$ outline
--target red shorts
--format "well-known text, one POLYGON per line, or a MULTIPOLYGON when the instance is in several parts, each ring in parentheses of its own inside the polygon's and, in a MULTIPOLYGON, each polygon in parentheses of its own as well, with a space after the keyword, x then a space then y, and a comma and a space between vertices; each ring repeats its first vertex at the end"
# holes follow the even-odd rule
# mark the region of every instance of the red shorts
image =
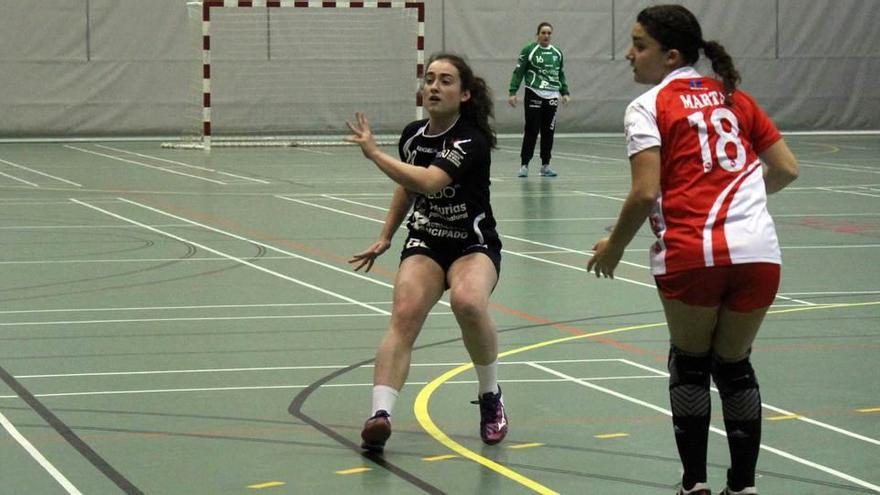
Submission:
POLYGON ((664 298, 678 300, 686 304, 707 307, 723 306, 733 311, 746 312, 770 306, 774 300, 780 281, 780 265, 772 263, 747 263, 722 266, 699 268, 655 276, 655 282, 664 298))

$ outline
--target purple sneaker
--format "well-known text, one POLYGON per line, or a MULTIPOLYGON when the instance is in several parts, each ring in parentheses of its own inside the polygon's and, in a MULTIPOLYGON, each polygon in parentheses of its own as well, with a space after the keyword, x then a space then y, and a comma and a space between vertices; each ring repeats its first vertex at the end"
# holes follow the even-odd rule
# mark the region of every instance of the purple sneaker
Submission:
POLYGON ((508 431, 508 423, 504 405, 500 385, 497 395, 490 392, 480 395, 477 400, 471 403, 479 404, 481 417, 480 428, 480 435, 483 442, 489 445, 494 445, 502 441, 505 437, 508 431))
POLYGON ((361 447, 366 450, 372 452, 383 452, 386 441, 391 436, 391 429, 390 416, 386 410, 378 410, 375 415, 367 419, 362 430, 361 435, 363 441, 361 447))

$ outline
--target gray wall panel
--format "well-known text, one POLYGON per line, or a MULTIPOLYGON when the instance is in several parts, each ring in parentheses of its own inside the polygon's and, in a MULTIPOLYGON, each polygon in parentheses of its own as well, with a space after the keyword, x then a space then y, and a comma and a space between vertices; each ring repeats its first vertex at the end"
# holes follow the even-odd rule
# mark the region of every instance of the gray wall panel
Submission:
POLYGON ((2 0, 0 4, 0 61, 36 61, 57 62, 73 60, 87 60, 87 50, 86 0, 62 0, 40 1, 2 0))
MULTIPOLYGON (((185 0, 0 0, 0 114, 17 116, 0 122, 0 136, 172 135, 198 128, 200 88, 199 17, 189 15, 185 0)), ((880 129, 880 99, 875 78, 880 74, 880 32, 873 21, 877 0, 686 0, 700 19, 707 38, 719 39, 731 52, 743 76, 743 88, 754 94, 783 129, 880 129)), ((546 0, 542 2, 493 0, 426 0, 426 55, 444 48, 467 55, 478 73, 484 76, 495 91, 498 129, 518 133, 522 127, 522 108, 512 109, 506 105, 506 90, 518 50, 533 37, 536 24, 544 19, 555 25, 554 41, 564 52, 573 102, 560 113, 559 132, 620 131, 624 106, 647 87, 634 84, 626 58, 631 26, 639 9, 648 3, 637 0, 546 0)), ((277 108, 291 109, 291 115, 322 115, 321 127, 334 120, 331 101, 318 110, 319 99, 304 108, 294 86, 277 94, 277 108)), ((266 57, 265 44, 239 44, 247 57, 266 57)), ((228 94, 229 104, 247 115, 249 99, 228 94)), ((350 75, 352 85, 368 84, 372 69, 350 75)), ((383 57, 374 55, 376 69, 386 73, 383 57)), ((381 124, 390 130, 406 123, 395 119, 381 124)), ((280 30, 289 43, 297 43, 296 33, 280 30)), ((412 92, 404 88, 399 100, 410 101, 412 92)), ((251 36, 263 36, 257 22, 251 36)), ((279 55, 287 53, 283 47, 272 45, 279 55)), ((346 92, 344 100, 352 100, 354 93, 346 92)), ((338 30, 350 29, 349 24, 341 23, 338 30)), ((364 103, 371 112, 378 104, 364 103)))

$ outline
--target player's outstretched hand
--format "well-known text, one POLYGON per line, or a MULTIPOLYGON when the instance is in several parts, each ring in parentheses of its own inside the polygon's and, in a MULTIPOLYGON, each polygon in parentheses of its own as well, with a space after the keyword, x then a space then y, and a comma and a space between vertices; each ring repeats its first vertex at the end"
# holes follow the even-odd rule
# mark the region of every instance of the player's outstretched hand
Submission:
POLYGON ((354 255, 352 257, 348 262, 351 264, 355 265, 354 270, 357 271, 365 267, 365 272, 369 272, 373 265, 376 258, 385 252, 391 245, 390 241, 382 239, 372 244, 369 248, 362 252, 354 255))
POLYGON ((609 242, 609 238, 605 237, 596 243, 593 247, 594 254, 587 264, 587 273, 594 271, 597 278, 601 276, 614 279, 613 274, 623 254, 623 249, 618 249, 609 242))
POLYGON ((517 96, 515 95, 510 95, 508 98, 508 103, 510 106, 515 108, 517 104, 517 96))
POLYGON ((354 124, 350 121, 345 122, 353 134, 344 139, 347 141, 354 143, 360 146, 363 153, 367 158, 371 158, 372 154, 378 150, 369 122, 366 116, 363 112, 356 112, 354 124))

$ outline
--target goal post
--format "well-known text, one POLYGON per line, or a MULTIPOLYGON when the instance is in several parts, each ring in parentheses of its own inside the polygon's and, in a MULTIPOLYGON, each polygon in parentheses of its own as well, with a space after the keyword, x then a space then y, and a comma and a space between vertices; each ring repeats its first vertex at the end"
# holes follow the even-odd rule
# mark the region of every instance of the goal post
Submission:
POLYGON ((349 133, 344 121, 352 119, 355 111, 365 111, 377 135, 395 137, 407 122, 422 117, 421 99, 418 90, 424 71, 424 1, 204 0, 190 3, 191 9, 200 9, 200 17, 192 20, 200 29, 201 62, 193 92, 199 101, 200 116, 193 119, 198 125, 189 127, 190 140, 162 144, 166 147, 209 149, 213 146, 278 146, 313 144, 344 144, 341 138, 349 133))

